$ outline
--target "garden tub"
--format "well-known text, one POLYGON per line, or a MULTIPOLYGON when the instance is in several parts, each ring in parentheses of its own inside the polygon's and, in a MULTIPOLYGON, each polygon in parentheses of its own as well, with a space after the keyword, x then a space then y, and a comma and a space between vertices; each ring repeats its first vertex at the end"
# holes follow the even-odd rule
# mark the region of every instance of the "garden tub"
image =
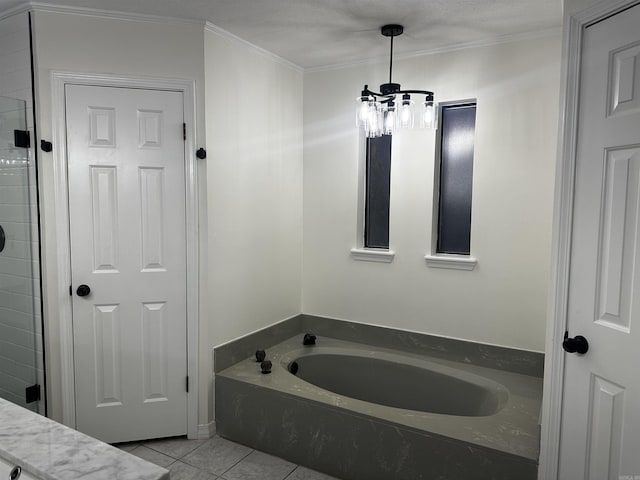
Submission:
POLYGON ((542 378, 323 337, 318 338, 316 345, 304 346, 300 335, 267 349, 267 358, 274 364, 271 373, 263 374, 255 358, 246 359, 216 374, 216 424, 218 433, 222 436, 346 480, 479 479, 536 479, 542 378))

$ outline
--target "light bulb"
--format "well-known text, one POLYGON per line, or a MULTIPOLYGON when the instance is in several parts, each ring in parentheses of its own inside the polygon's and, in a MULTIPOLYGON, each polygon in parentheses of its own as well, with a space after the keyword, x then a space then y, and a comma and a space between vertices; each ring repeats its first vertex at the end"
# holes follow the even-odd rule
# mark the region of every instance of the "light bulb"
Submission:
POLYGON ((377 136, 377 132, 380 128, 378 124, 378 107, 377 102, 373 101, 368 102, 368 106, 367 110, 366 119, 364 126, 366 137, 371 138, 377 136))
POLYGON ((410 98, 410 94, 403 94, 402 101, 400 106, 400 110, 398 114, 398 128, 412 128, 414 119, 413 102, 410 98))
POLYGON ((437 109, 434 100, 433 94, 429 92, 426 96, 424 102, 421 103, 420 110, 420 127, 423 128, 432 129, 436 128, 436 117, 437 109))
POLYGON ((396 125, 397 118, 396 114, 395 103, 392 101, 388 103, 387 109, 384 114, 384 135, 392 135, 394 129, 396 125))
POLYGON ((374 98, 370 96, 358 96, 356 99, 356 126, 366 126, 367 121, 370 107, 373 102, 374 102, 374 98))
POLYGON ((421 128, 429 128, 427 129, 435 128, 435 108, 433 100, 427 100, 423 103, 422 110, 420 120, 421 128))

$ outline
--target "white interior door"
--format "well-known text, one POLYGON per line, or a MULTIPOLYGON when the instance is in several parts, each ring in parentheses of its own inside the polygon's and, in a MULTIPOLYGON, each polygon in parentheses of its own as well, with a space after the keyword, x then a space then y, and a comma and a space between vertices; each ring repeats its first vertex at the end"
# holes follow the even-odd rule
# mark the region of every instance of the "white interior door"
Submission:
POLYGON ((615 480, 640 478, 640 260, 639 256, 640 174, 640 5, 588 27, 584 31, 581 70, 573 232, 569 287, 568 326, 570 336, 581 335, 588 339, 590 347, 586 355, 566 354, 562 417, 559 479, 615 480))
POLYGON ((108 443, 187 434, 186 269, 185 186, 182 92, 73 85, 65 87, 69 193, 76 414, 76 425, 79 430, 108 443), (84 295, 81 285, 89 286, 90 294, 84 295))

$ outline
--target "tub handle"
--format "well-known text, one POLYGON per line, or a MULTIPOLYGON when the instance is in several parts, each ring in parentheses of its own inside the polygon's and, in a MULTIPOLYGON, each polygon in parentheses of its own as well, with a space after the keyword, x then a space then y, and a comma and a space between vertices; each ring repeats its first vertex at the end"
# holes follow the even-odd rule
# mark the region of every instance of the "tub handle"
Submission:
POLYGON ((303 338, 303 345, 307 346, 310 345, 315 345, 317 337, 314 334, 310 333, 306 333, 303 338))
POLYGON ((271 373, 272 366, 272 362, 269 360, 265 360, 261 362, 261 373, 263 374, 267 374, 271 373))
POLYGON ((260 349, 255 351, 256 362, 260 362, 264 361, 266 357, 266 353, 265 350, 260 349))

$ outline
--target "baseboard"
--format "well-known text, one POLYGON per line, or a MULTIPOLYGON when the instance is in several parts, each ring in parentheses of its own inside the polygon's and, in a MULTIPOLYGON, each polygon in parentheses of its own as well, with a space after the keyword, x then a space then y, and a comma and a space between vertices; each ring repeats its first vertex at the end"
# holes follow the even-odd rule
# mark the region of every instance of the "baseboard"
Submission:
POLYGON ((216 433, 216 424, 214 420, 206 424, 199 424, 197 428, 197 439, 207 439, 213 437, 216 433))

